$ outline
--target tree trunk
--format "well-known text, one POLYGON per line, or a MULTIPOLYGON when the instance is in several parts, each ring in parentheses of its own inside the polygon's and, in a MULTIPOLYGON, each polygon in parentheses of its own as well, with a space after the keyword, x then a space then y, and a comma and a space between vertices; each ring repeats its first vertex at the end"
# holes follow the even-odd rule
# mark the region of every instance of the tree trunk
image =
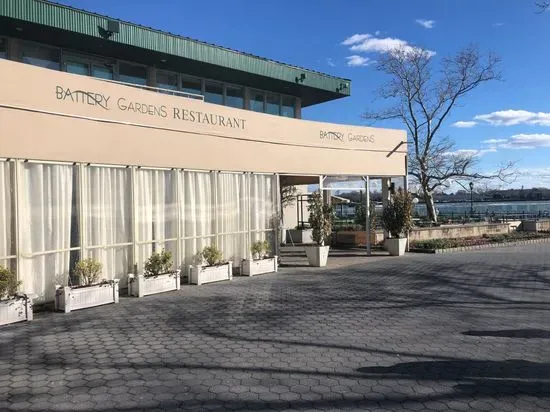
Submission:
POLYGON ((435 223, 436 223, 438 218, 436 212, 433 196, 433 194, 427 191, 424 191, 424 199, 427 211, 427 215, 430 220, 435 223))

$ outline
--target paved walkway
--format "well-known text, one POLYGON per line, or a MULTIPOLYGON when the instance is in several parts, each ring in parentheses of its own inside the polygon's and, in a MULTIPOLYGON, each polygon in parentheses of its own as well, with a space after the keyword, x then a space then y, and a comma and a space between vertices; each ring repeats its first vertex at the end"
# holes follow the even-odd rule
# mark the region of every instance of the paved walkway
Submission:
POLYGON ((281 410, 440 411, 511 411, 550 410, 550 244, 443 255, 414 255, 398 258, 354 259, 361 265, 323 269, 285 268, 278 274, 196 287, 185 286, 182 291, 143 298, 121 298, 120 304, 78 311, 68 314, 40 313, 33 322, 0 328, 0 410, 62 411, 93 410, 233 410, 281 410))

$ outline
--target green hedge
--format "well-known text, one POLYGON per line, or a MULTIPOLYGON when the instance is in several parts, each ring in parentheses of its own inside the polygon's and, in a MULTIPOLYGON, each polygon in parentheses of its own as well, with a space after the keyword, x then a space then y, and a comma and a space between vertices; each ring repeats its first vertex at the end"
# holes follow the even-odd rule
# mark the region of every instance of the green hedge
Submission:
POLYGON ((536 233, 532 232, 512 232, 507 234, 484 235, 480 237, 454 238, 447 238, 433 239, 421 241, 411 241, 410 247, 416 249, 424 249, 428 250, 453 248, 500 243, 506 243, 518 241, 527 240, 546 238, 550 238, 550 232, 540 232, 536 233))

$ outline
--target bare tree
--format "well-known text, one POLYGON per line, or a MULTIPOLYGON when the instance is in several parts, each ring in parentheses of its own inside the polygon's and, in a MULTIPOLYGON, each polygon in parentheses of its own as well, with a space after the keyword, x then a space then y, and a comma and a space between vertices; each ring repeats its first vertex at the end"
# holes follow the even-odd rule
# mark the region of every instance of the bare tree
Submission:
POLYGON ((473 90, 484 83, 502 78, 498 68, 501 59, 492 55, 482 56, 476 46, 468 46, 454 56, 442 59, 439 73, 434 70, 434 61, 431 52, 417 48, 408 48, 398 49, 386 54, 378 62, 376 69, 390 76, 390 80, 379 89, 379 97, 391 101, 393 105, 380 111, 364 113, 364 118, 374 121, 396 119, 402 120, 407 129, 410 141, 409 150, 409 174, 421 188, 421 194, 426 202, 428 218, 437 222, 433 193, 450 186, 453 181, 466 179, 475 180, 497 179, 504 180, 512 176, 512 164, 501 166, 492 174, 482 174, 474 170, 478 157, 474 152, 456 151, 454 141, 440 134, 441 127, 459 100, 473 90))

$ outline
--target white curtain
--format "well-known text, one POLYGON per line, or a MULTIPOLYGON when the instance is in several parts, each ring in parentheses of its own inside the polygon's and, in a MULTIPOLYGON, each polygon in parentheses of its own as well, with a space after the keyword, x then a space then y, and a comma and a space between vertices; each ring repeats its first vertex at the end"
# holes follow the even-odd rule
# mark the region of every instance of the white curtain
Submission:
POLYGON ((89 166, 85 168, 84 207, 86 237, 87 245, 90 249, 86 251, 87 256, 97 259, 103 264, 102 279, 120 279, 122 288, 126 285, 128 271, 132 270, 131 251, 131 245, 121 245, 132 241, 131 234, 132 214, 131 203, 131 186, 130 169, 89 166))
POLYGON ((233 266, 239 266, 242 259, 248 258, 249 252, 247 224, 248 203, 247 188, 247 175, 243 174, 229 173, 218 173, 216 186, 217 190, 217 200, 216 211, 218 223, 218 232, 220 235, 218 239, 218 246, 223 253, 225 258, 233 261, 233 266))
POLYGON ((179 181, 180 203, 180 209, 182 226, 181 231, 183 237, 188 239, 182 240, 183 264, 188 265, 193 263, 193 257, 202 250, 204 246, 214 243, 215 223, 214 206, 215 208, 213 185, 213 173, 189 172, 185 171, 179 181))
POLYGON ((176 265, 177 244, 175 240, 167 241, 167 239, 177 239, 177 202, 175 178, 175 171, 139 169, 136 173, 135 193, 136 199, 136 237, 139 244, 137 250, 138 255, 135 260, 138 266, 138 271, 142 271, 144 262, 154 250, 158 252, 163 248, 171 252, 176 265))
POLYGON ((251 176, 250 199, 250 219, 251 241, 267 240, 272 243, 272 250, 274 250, 274 242, 275 238, 274 233, 265 231, 273 228, 272 221, 277 211, 276 192, 276 176, 272 175, 265 175, 253 174, 251 176))
POLYGON ((73 199, 73 166, 67 165, 54 165, 25 162, 20 164, 21 180, 19 185, 20 201, 19 207, 21 226, 21 256, 22 265, 18 270, 20 279, 23 281, 22 290, 36 295, 36 301, 51 301, 55 297, 55 284, 67 284, 70 267, 70 252, 53 252, 57 250, 66 250, 70 248, 73 199), (49 252, 35 256, 30 254, 42 252, 49 252))
POLYGON ((15 269, 12 265, 12 261, 6 259, 2 259, 2 257, 6 257, 14 254, 13 245, 13 234, 14 226, 12 208, 12 193, 13 187, 11 178, 12 174, 11 171, 13 166, 13 162, 4 161, 0 161, 0 266, 15 269))

